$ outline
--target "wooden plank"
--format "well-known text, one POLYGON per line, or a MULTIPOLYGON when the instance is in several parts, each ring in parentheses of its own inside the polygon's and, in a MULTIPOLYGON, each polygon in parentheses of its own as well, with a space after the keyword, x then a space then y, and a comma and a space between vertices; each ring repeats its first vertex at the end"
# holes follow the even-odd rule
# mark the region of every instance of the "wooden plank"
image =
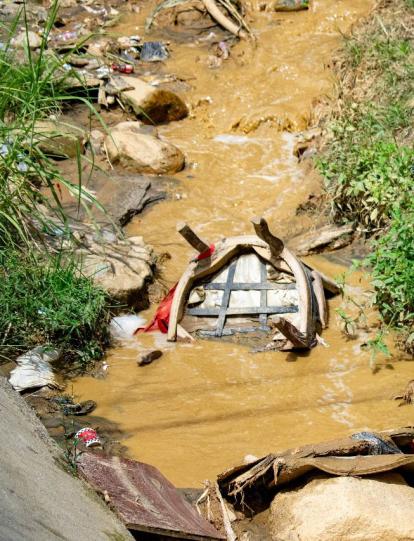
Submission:
POLYGON ((257 236, 268 244, 273 257, 278 257, 282 252, 284 248, 284 244, 282 240, 272 235, 269 229, 268 225, 266 221, 263 217, 256 217, 251 220, 257 236))
POLYGON ((322 279, 318 271, 313 270, 311 274, 313 278, 313 289, 318 305, 319 319, 323 328, 326 328, 327 324, 327 306, 322 279))
POLYGON ((223 335, 222 334, 226 318, 227 311, 230 298, 232 285, 235 273, 238 259, 237 261, 232 262, 228 269, 228 273, 226 283, 226 287, 223 293, 222 301, 221 305, 219 309, 217 325, 216 329, 215 336, 219 337, 223 335))
POLYGON ((294 347, 299 348, 308 348, 309 344, 307 338, 307 336, 302 333, 291 323, 285 319, 277 317, 273 319, 272 324, 275 327, 289 340, 294 347))
MULTIPOLYGON (((265 284, 267 280, 267 273, 266 266, 263 260, 260 260, 260 274, 261 284, 265 284)), ((267 291, 263 289, 260 292, 260 308, 266 308, 267 304, 267 291)), ((259 317, 260 326, 266 326, 267 322, 267 314, 264 312, 262 312, 259 317)))
POLYGON ((209 245, 199 238, 195 232, 184 222, 180 222, 177 226, 177 230, 187 241, 190 245, 200 253, 202 253, 209 249, 209 245))
MULTIPOLYGON (((226 311, 226 316, 237 315, 260 315, 261 313, 270 314, 298 313, 298 306, 292 306, 280 307, 272 306, 268 306, 266 307, 228 307, 226 311)), ((221 308, 190 308, 186 310, 186 315, 202 317, 214 317, 219 316, 221 308)))
MULTIPOLYGON (((232 285, 232 291, 246 291, 255 290, 259 291, 264 290, 292 290, 296 289, 296 283, 258 283, 254 282, 250 283, 244 283, 234 282, 232 285)), ((225 290, 226 284, 224 283, 210 283, 202 285, 205 290, 225 290)))

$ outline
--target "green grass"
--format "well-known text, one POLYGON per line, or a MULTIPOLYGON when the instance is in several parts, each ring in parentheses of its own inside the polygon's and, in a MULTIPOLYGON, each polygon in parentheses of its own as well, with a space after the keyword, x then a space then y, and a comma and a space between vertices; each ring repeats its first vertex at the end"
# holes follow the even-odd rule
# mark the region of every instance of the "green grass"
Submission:
POLYGON ((327 127, 329 135, 326 146, 316 163, 324 178, 331 206, 332 217, 337 223, 353 221, 362 233, 371 238, 373 253, 365 262, 372 272, 372 284, 375 290, 374 301, 379 310, 385 328, 395 328, 402 332, 404 348, 413 352, 414 336, 414 126, 413 120, 414 100, 414 39, 410 30, 414 23, 414 5, 412 1, 397 0, 393 5, 383 2, 370 20, 345 41, 344 53, 338 69, 340 105, 329 120, 327 127))
POLYGON ((0 252, 0 278, 2 285, 0 292, 0 353, 3 358, 22 352, 38 344, 49 344, 63 349, 66 358, 83 362, 100 357, 107 339, 107 299, 104 291, 94 286, 91 280, 83 275, 73 261, 65 263, 60 259, 32 253, 26 257, 19 251, 13 251, 9 248, 0 252))
POLYGON ((9 39, 4 50, 0 50, 0 277, 2 285, 0 289, 0 361, 12 357, 38 344, 48 344, 62 348, 66 360, 85 365, 89 360, 101 357, 107 338, 108 300, 104 292, 83 275, 75 256, 75 240, 68 225, 68 219, 59 197, 63 186, 78 199, 78 204, 99 204, 82 185, 82 163, 85 159, 78 144, 77 157, 79 176, 78 181, 72 182, 60 173, 53 158, 44 153, 39 143, 50 137, 37 128, 39 121, 59 114, 71 100, 83 101, 93 114, 98 114, 88 99, 68 91, 73 73, 61 68, 67 58, 59 58, 47 48, 48 37, 53 26, 58 6, 56 1, 50 9, 40 49, 35 54, 30 49, 14 50, 11 46, 11 40, 21 21, 28 28, 24 9, 9 30, 9 39))

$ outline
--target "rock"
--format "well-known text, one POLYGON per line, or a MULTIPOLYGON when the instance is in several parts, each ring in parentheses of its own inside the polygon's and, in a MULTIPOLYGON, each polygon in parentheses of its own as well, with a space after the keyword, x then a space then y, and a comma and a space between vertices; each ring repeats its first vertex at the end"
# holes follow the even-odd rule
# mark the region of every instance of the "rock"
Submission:
POLYGON ((135 77, 130 77, 124 81, 132 86, 133 90, 122 92, 121 97, 122 102, 131 107, 137 116, 147 122, 161 123, 178 120, 182 119, 188 115, 188 108, 179 96, 169 90, 159 88, 151 85, 135 77))
POLYGON ((102 153, 102 148, 105 138, 105 134, 99 130, 95 129, 93 129, 90 133, 89 143, 90 143, 92 150, 95 155, 101 155, 102 153))
POLYGON ((185 159, 183 153, 175 146, 167 142, 162 141, 156 137, 144 132, 148 128, 137 122, 122 122, 112 129, 111 134, 106 137, 105 143, 109 158, 114 163, 119 163, 123 167, 138 173, 157 174, 168 174, 180 171, 184 166, 185 159))
POLYGON ((270 513, 270 527, 273 541, 297 541, 301 540, 312 541, 405 541, 414 540, 414 489, 406 484, 402 476, 396 473, 388 473, 369 478, 335 477, 312 480, 302 488, 280 492, 272 501, 270 513))
POLYGON ((152 268, 155 263, 155 257, 151 248, 144 244, 143 237, 131 237, 126 240, 104 244, 88 240, 88 245, 83 247, 80 254, 83 262, 83 272, 92 278, 96 284, 104 288, 109 295, 123 304, 140 309, 148 307, 147 290, 147 285, 151 280, 153 275, 152 268))
POLYGON ((57 120, 44 120, 36 122, 34 129, 34 137, 36 146, 45 154, 51 156, 73 158, 77 156, 78 152, 83 153, 85 145, 86 137, 84 130, 82 128, 57 120))
POLYGON ((12 39, 11 43, 13 47, 20 48, 27 48, 27 45, 31 49, 35 49, 40 48, 42 41, 39 35, 32 31, 28 31, 26 35, 26 31, 21 31, 16 37, 12 39))
POLYGON ((304 256, 319 252, 326 249, 332 250, 341 248, 348 245, 351 242, 354 229, 353 225, 335 226, 337 225, 329 224, 314 231, 311 231, 293 238, 289 243, 289 245, 295 252, 299 256, 304 256))
POLYGON ((162 351, 158 350, 153 350, 142 353, 141 355, 137 362, 138 366, 144 366, 150 364, 154 361, 162 356, 162 351))
POLYGON ((32 388, 37 388, 47 386, 58 388, 59 386, 55 379, 50 363, 58 360, 61 354, 59 351, 48 348, 44 346, 39 346, 16 358, 17 367, 11 371, 9 381, 15 390, 20 391, 32 388))

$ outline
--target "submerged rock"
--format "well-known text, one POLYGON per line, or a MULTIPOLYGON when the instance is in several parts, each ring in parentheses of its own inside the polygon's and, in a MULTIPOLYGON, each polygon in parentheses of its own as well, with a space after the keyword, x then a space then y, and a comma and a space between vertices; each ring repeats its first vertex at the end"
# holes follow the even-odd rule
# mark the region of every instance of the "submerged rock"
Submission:
POLYGON ((102 287, 115 299, 124 304, 140 309, 147 307, 148 303, 147 296, 147 284, 151 281, 153 274, 152 269, 155 263, 155 257, 151 248, 144 243, 143 238, 139 236, 116 242, 101 243, 90 241, 82 250, 83 272, 91 277, 97 285, 102 287))
POLYGON ((144 126, 139 122, 122 122, 116 126, 106 138, 105 143, 110 160, 114 163, 118 163, 123 167, 138 173, 157 174, 165 174, 174 173, 180 171, 184 166, 185 159, 183 153, 176 147, 168 142, 162 141, 155 136, 148 133, 148 126, 144 126))
POLYGON ((121 101, 130 107, 138 117, 147 122, 161 123, 178 120, 182 119, 188 115, 188 108, 180 97, 172 91, 155 87, 135 77, 130 77, 123 82, 134 88, 121 93, 121 101))
POLYGON ((139 357, 137 362, 138 366, 144 366, 150 364, 154 361, 161 357, 163 354, 161 350, 151 350, 149 351, 143 352, 139 357))
POLYGON ((406 484, 402 476, 396 473, 390 473, 368 478, 337 477, 312 480, 302 488, 281 492, 275 497, 271 506, 270 523, 273 541, 297 541, 301 540, 312 541, 403 541, 414 540, 414 489, 406 484))

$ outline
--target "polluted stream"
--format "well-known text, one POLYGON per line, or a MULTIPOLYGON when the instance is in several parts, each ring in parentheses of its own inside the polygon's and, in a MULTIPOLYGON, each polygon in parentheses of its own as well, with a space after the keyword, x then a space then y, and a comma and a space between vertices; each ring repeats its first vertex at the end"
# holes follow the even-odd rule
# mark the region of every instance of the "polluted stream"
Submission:
MULTIPOLYGON (((320 345, 306 354, 271 352, 253 354, 248 347, 223 341, 198 340, 192 344, 168 343, 161 333, 142 334, 107 352, 105 378, 82 377, 72 381, 74 396, 80 400, 91 399, 97 402, 96 414, 115 423, 124 434, 123 444, 129 457, 155 465, 178 487, 200 487, 205 479, 213 479, 220 471, 242 462, 246 455, 257 456, 366 429, 377 430, 410 424, 412 418, 410 406, 401 407, 391 398, 402 391, 411 377, 412 365, 396 355, 374 375, 369 368, 369 353, 361 347, 368 337, 362 331, 356 339, 347 339, 342 333, 335 309, 341 305, 340 297, 329 300, 329 328, 322 333, 327 347, 320 345), (136 366, 140 352, 154 347, 164 351, 162 358, 145 367, 136 366)), ((265 216, 273 232, 283 238, 311 227, 310 217, 296 214, 296 209, 321 183, 312 168, 299 162, 294 153, 295 144, 312 123, 313 105, 324 95, 333 93, 334 81, 328 66, 334 50, 341 45, 340 33, 349 32, 352 24, 368 14, 374 3, 364 0, 315 0, 309 11, 282 14, 260 10, 260 5, 251 6, 249 21, 257 37, 256 46, 242 42, 233 47, 229 58, 217 69, 208 68, 211 53, 203 43, 170 43, 171 56, 164 68, 185 82, 184 97, 192 106, 189 118, 159 128, 159 133, 185 152, 187 167, 174 178, 178 180, 170 198, 135 218, 126 229, 128 235, 142 235, 158 254, 169 253, 171 258, 163 258, 162 277, 167 287, 174 286, 194 253, 176 231, 177 222, 185 220, 209 243, 225 237, 253 232, 250 220, 255 214, 265 216)), ((147 5, 141 12, 125 15, 115 30, 119 35, 144 34, 144 20, 153 6, 147 5)), ((329 257, 315 256, 307 260, 333 278, 348 270, 329 257)), ((365 291, 357 273, 352 278, 352 293, 362 299, 365 291)), ((148 322, 157 307, 153 306, 140 314, 148 322)))

